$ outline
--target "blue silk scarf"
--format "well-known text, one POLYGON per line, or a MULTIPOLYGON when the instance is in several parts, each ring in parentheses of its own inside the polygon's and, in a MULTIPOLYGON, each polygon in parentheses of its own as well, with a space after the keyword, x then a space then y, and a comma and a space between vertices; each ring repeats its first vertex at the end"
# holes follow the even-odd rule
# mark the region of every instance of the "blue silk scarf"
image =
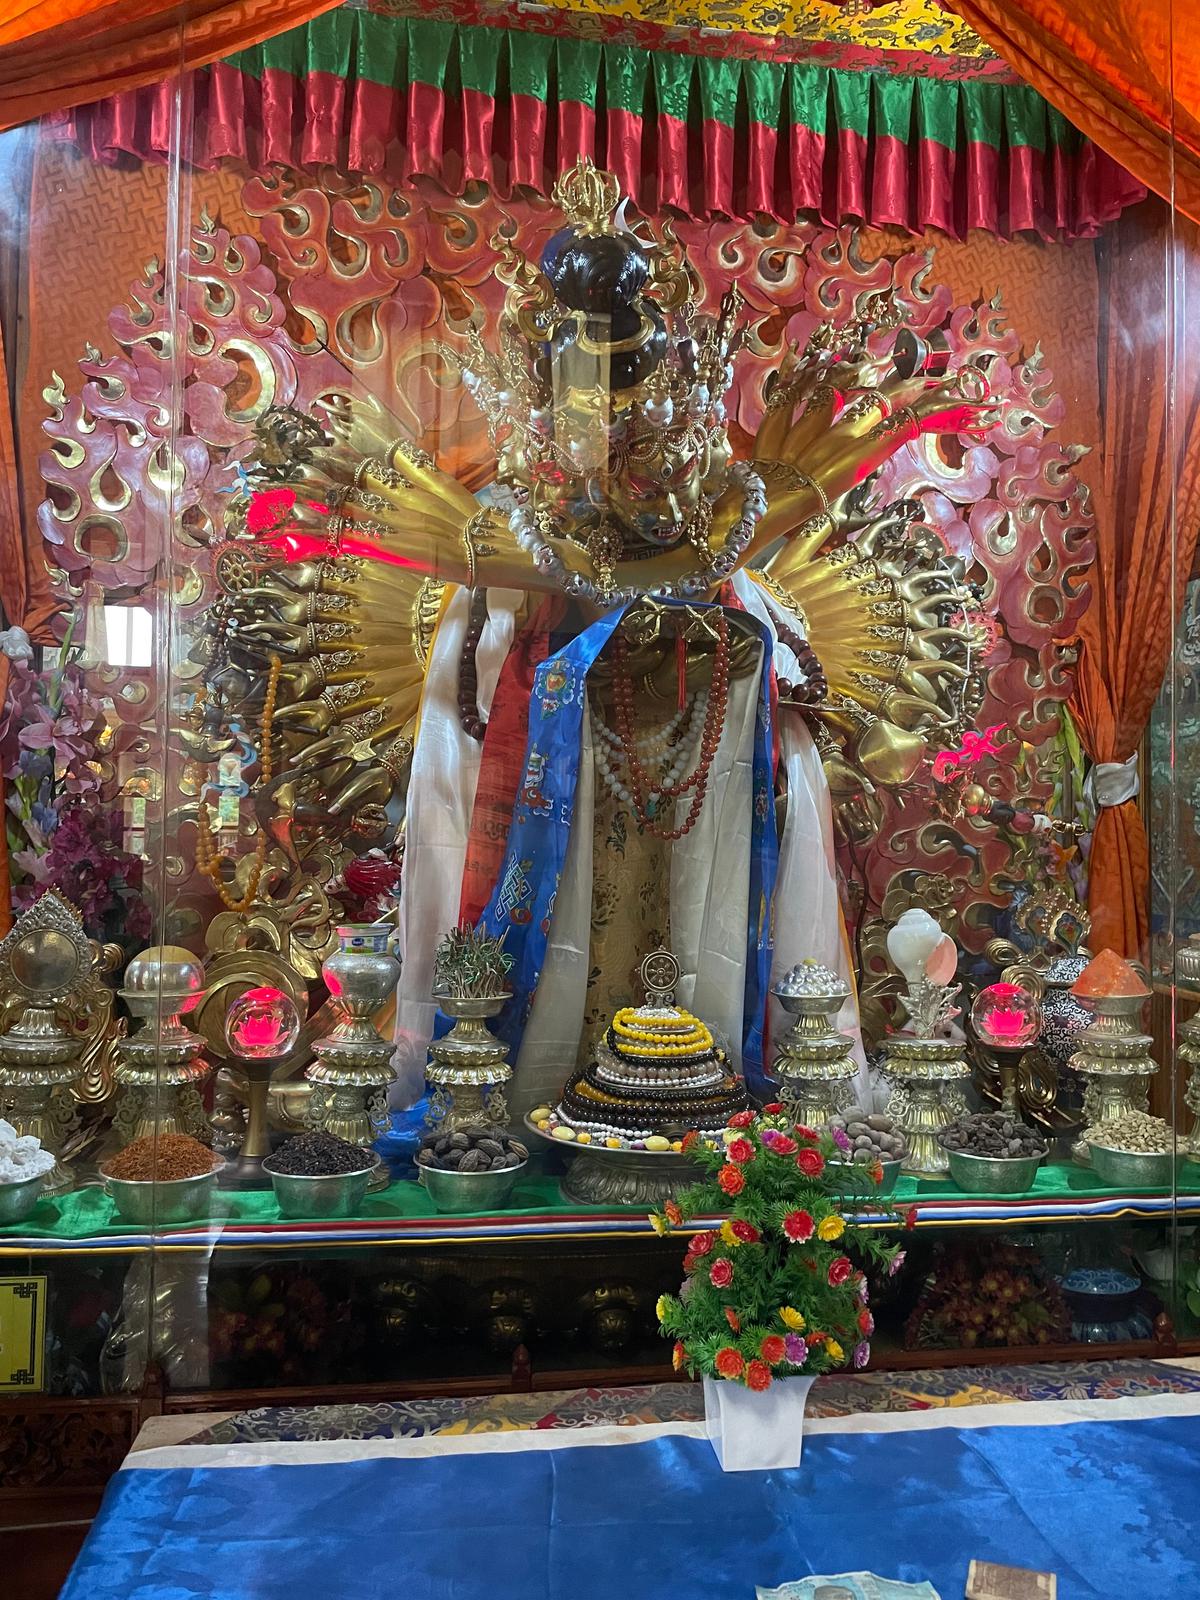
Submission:
POLYGON ((961 1600, 971 1558, 1058 1573, 1060 1600, 1194 1600, 1200 1593, 1200 1417, 1162 1416, 1144 1420, 813 1435, 796 1470, 721 1474, 708 1441, 673 1434, 638 1443, 302 1465, 231 1467, 192 1468, 122 1470, 113 1481, 60 1600, 384 1600, 708 1600, 753 1600, 756 1585, 774 1586, 811 1574, 864 1569, 908 1582, 930 1581, 944 1600, 961 1600))
MULTIPOLYGON (((588 672, 612 636, 626 608, 612 610, 542 662, 535 672, 525 759, 500 876, 480 923, 493 936, 503 935, 512 961, 513 996, 495 1026, 515 1056, 531 1011, 544 964, 557 892, 573 827, 588 672)), ((755 617, 739 612, 739 620, 753 628, 763 645, 754 739, 750 890, 744 1010, 743 1068, 752 1089, 767 1088, 763 1064, 763 1030, 771 961, 771 908, 778 861, 778 843, 773 804, 773 745, 770 696, 771 638, 768 629, 755 617)), ((702 995, 695 1002, 702 1012, 702 995)))

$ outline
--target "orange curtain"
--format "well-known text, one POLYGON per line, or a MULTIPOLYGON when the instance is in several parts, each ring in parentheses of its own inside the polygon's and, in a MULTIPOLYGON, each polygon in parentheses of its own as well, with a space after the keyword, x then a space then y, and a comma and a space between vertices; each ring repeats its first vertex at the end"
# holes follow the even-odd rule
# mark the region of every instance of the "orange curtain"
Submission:
MULTIPOLYGON (((26 540, 22 532, 17 458, 8 388, 3 329, 0 324, 0 382, 4 383, 3 403, 0 407, 0 602, 5 626, 17 625, 23 627, 34 643, 53 644, 49 624, 59 606, 50 593, 40 539, 26 540)), ((11 926, 11 897, 7 841, 4 825, 4 779, 0 774, 0 936, 11 926)), ((9 658, 0 652, 0 708, 6 702, 9 674, 9 658)))
MULTIPOLYGON (((54 644, 50 622, 59 607, 50 591, 40 538, 27 539, 22 511, 23 478, 19 444, 14 434, 14 419, 20 415, 19 396, 23 375, 14 348, 22 310, 22 285, 27 271, 27 241, 24 228, 0 229, 0 621, 4 627, 22 626, 35 644, 54 644)), ((32 130, 12 137, 2 178, 12 217, 28 217, 31 199, 33 137, 32 130)), ((11 926, 11 900, 4 803, 4 778, 0 772, 0 936, 11 926)), ((10 667, 9 658, 0 652, 0 709, 5 705, 10 667)))
POLYGON ((169 78, 181 69, 202 66, 296 26, 336 6, 341 0, 187 0, 172 5, 164 0, 12 0, 0 10, 0 130, 41 116, 169 78))
POLYGON ((947 7, 957 12, 1010 66, 1085 135, 1163 198, 1170 198, 1173 177, 1176 204, 1188 217, 1200 222, 1200 28, 1196 24, 1195 0, 947 0, 947 7), (1176 140, 1172 173, 1172 136, 1176 140))
MULTIPOLYGON (((1200 505, 1200 353, 1188 347, 1188 287, 1200 288, 1200 232, 1186 226, 1172 261, 1166 214, 1157 202, 1127 212, 1098 242, 1100 323, 1098 350, 1102 455, 1094 481, 1100 553, 1090 577, 1094 597, 1081 626, 1077 683, 1070 705, 1085 749, 1095 763, 1123 763, 1136 754, 1169 662, 1173 625, 1193 563, 1200 505), (1164 278, 1169 272, 1174 291, 1175 328, 1164 314, 1164 278)), ((1146 960, 1148 953, 1149 858, 1147 837, 1137 801, 1131 798, 1117 805, 1100 805, 1089 864, 1089 910, 1092 920, 1091 946, 1146 960)), ((1117 774, 1101 772, 1096 785, 1099 798, 1117 774)))

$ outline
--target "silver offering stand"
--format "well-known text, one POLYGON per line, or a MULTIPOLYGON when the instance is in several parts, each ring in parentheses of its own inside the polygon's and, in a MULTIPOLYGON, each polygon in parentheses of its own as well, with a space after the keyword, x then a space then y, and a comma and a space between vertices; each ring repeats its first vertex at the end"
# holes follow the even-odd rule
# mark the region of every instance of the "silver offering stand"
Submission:
MULTIPOLYGON (((78 911, 53 891, 47 891, 20 917, 0 945, 0 999, 21 1003, 19 1019, 0 1036, 0 1112, 21 1135, 31 1135, 56 1156, 76 1120, 75 1103, 69 1087, 79 1074, 80 1042, 60 1023, 61 1010, 84 996, 94 980, 96 950, 85 934, 78 911)), ((57 1194, 71 1189, 75 1183, 70 1169, 59 1159, 44 1180, 44 1194, 57 1194)))
POLYGON ((849 996, 849 987, 835 972, 813 960, 805 960, 781 978, 771 990, 794 1021, 783 1037, 771 1071, 779 1085, 779 1096, 796 1122, 820 1129, 838 1109, 853 1103, 858 1066, 851 1053, 852 1037, 836 1029, 836 1017, 849 996))
POLYGON ((121 1090, 113 1123, 122 1145, 137 1137, 179 1132, 211 1144, 213 1132, 203 1107, 201 1089, 211 1070, 202 1053, 204 1041, 181 1021, 182 1013, 195 1007, 204 996, 205 968, 189 950, 175 946, 159 946, 144 951, 127 965, 121 997, 140 1024, 138 1032, 117 1045, 118 1061, 113 1075, 121 1090))
POLYGON ((893 1035, 884 1041, 885 1072, 894 1084, 887 1110, 903 1130, 908 1149, 902 1171, 921 1177, 943 1177, 949 1170, 948 1156, 936 1137, 946 1124, 966 1114, 967 1106, 961 1086, 972 1074, 962 1043, 934 1035, 937 1028, 952 1021, 959 1011, 952 1003, 961 986, 937 984, 923 978, 911 982, 901 999, 914 1025, 915 1035, 893 1035))
MULTIPOLYGON (((1139 1030, 1147 995, 1080 997, 1092 1013, 1092 1023, 1078 1036, 1078 1047, 1068 1065, 1085 1079, 1084 1130, 1134 1111, 1146 1112, 1149 1100, 1149 1079, 1159 1070, 1149 1051, 1153 1038, 1139 1030)), ((1090 1150, 1086 1138, 1080 1138, 1071 1151, 1076 1162, 1090 1165, 1090 1150)))
POLYGON ((637 1206, 660 1209, 664 1203, 701 1179, 701 1169, 688 1158, 675 1151, 640 1151, 627 1148, 610 1149, 602 1145, 561 1141, 542 1131, 527 1117, 524 1124, 529 1134, 569 1159, 561 1184, 563 1195, 580 1203, 625 1206, 637 1206))
POLYGON ((490 997, 460 998, 434 992, 440 1009, 455 1022, 451 1032, 430 1044, 426 1080, 432 1086, 427 1124, 447 1133, 463 1128, 506 1127, 509 1118, 504 1089, 513 1076, 506 1048, 489 1030, 485 1020, 499 1013, 510 996, 506 993, 490 997))
POLYGON ((1178 1056, 1190 1069, 1184 1096, 1185 1103, 1194 1116, 1191 1129, 1180 1144, 1180 1153, 1200 1162, 1200 1016, 1196 1016, 1181 1024, 1178 1035, 1178 1056))
MULTIPOLYGON (((395 1079, 392 1044, 380 1035, 372 1020, 397 983, 401 964, 389 950, 393 930, 382 924, 352 924, 337 928, 339 948, 321 968, 339 1019, 327 1037, 314 1045, 315 1062, 306 1069, 305 1078, 313 1085, 308 1122, 352 1143, 365 1147, 388 1128, 387 1087, 395 1079)), ((376 1191, 388 1187, 387 1166, 381 1162, 373 1173, 368 1188, 376 1191)))

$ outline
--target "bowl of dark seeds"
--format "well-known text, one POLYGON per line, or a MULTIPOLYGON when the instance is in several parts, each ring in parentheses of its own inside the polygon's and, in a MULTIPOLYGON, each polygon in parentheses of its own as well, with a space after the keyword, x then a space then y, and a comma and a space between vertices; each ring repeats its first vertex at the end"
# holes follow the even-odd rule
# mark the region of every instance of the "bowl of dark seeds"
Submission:
POLYGON ((269 1174, 281 1216, 291 1218, 333 1218, 354 1216, 362 1205, 372 1173, 380 1163, 379 1155, 322 1130, 300 1134, 287 1141, 262 1162, 262 1169, 269 1174))
POLYGON ((959 1188, 969 1193, 996 1194, 1019 1194, 1027 1192, 1033 1185, 1038 1167, 1048 1152, 1048 1146, 1040 1133, 1006 1112, 972 1114, 946 1126, 939 1135, 939 1142, 947 1152, 951 1178, 959 1188))
POLYGON ((461 1214, 482 1213, 503 1208, 509 1200, 517 1180, 528 1161, 528 1150, 523 1144, 497 1129, 472 1127, 445 1134, 436 1131, 426 1136, 416 1156, 419 1175, 437 1211, 461 1214))

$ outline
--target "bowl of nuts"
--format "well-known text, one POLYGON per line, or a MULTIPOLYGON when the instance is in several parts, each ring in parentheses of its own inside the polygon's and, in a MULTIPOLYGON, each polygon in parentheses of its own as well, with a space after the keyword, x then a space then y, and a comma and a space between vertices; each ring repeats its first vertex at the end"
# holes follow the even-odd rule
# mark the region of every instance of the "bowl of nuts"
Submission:
POLYGON ((416 1157, 419 1177, 438 1211, 453 1214, 480 1214, 506 1207, 518 1179, 528 1163, 528 1151, 525 1145, 494 1128, 469 1128, 445 1134, 436 1131, 425 1136, 416 1157))
POLYGON ((1170 1182, 1172 1158, 1172 1133, 1167 1123, 1161 1119, 1134 1111, 1094 1125, 1085 1131, 1084 1139, 1088 1145, 1093 1169, 1102 1182, 1115 1186, 1161 1187, 1170 1182))
POLYGON ((828 1120, 827 1129, 843 1154, 843 1159, 828 1165, 837 1168, 848 1186, 871 1197, 893 1193, 907 1152, 907 1144, 899 1125, 888 1115, 855 1106, 839 1110, 828 1120), (866 1176, 877 1164, 882 1170, 882 1180, 877 1186, 866 1176))
POLYGON ((973 1114, 948 1124, 939 1134, 939 1141, 947 1153, 951 1179, 964 1192, 981 1194, 1024 1194, 1032 1188, 1038 1167, 1048 1152, 1048 1146, 1039 1133, 1007 1112, 973 1114))

